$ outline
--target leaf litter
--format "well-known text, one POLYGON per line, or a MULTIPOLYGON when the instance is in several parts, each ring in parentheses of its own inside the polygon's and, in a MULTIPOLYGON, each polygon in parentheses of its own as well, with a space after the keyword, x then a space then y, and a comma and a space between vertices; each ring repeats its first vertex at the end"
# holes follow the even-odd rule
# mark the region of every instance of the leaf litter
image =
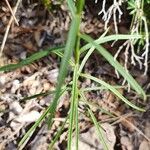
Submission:
MULTIPOLYGON (((59 68, 58 57, 54 53, 53 55, 41 59, 41 60, 19 69, 10 72, 0 73, 0 149, 17 149, 18 140, 20 140, 23 135, 40 116, 44 110, 51 102, 54 96, 52 95, 43 96, 29 100, 19 101, 24 98, 44 92, 54 91, 57 80, 59 68)), ((16 63, 21 60, 27 58, 27 56, 43 49, 57 45, 64 44, 66 39, 70 21, 70 17, 65 3, 61 4, 59 10, 55 10, 49 11, 41 5, 35 2, 24 1, 19 7, 17 13, 17 20, 19 20, 19 27, 12 23, 4 49, 4 54, 0 62, 1 66, 12 63, 16 63)), ((92 110, 99 121, 102 122, 101 126, 102 126, 106 140, 109 145, 111 150, 118 148, 130 150, 136 148, 140 150, 147 148, 149 144, 146 138, 150 138, 148 133, 149 129, 149 119, 147 119, 149 107, 147 108, 147 112, 143 114, 138 113, 126 108, 123 104, 119 102, 115 96, 107 90, 104 89, 99 91, 85 92, 86 97, 92 105, 92 110), (102 108, 111 113, 116 117, 112 117, 100 110, 99 108, 102 108), (131 124, 132 124, 147 137, 142 136, 131 124), (130 112, 134 113, 125 117, 119 117, 129 113, 130 112), (143 116, 147 116, 144 119, 143 116)), ((66 92, 61 98, 54 120, 51 130, 48 130, 47 125, 43 123, 36 131, 36 135, 33 136, 27 146, 28 149, 38 149, 47 150, 50 142, 63 122, 68 112, 70 93, 66 92)), ((98 143, 95 128, 85 113, 85 105, 80 102, 80 113, 82 114, 79 119, 80 132, 79 149, 87 149, 91 150, 102 149, 102 145, 98 143)), ((123 81, 117 79, 112 69, 103 59, 99 60, 99 57, 95 53, 87 63, 85 68, 85 72, 89 72, 109 82, 114 85, 123 81), (99 65, 95 66, 95 60, 99 65)), ((92 8, 86 8, 85 16, 81 28, 82 32, 90 34, 94 37, 98 37, 103 31, 104 24, 98 19, 98 17, 89 13, 92 8)), ((0 27, 0 44, 6 29, 4 28, 8 23, 11 16, 6 4, 2 1, 0 3, 1 14, 0 27)), ((59 140, 55 144, 55 148, 61 150, 66 148, 66 142, 68 125, 65 125, 65 129, 62 133, 59 140)), ((140 76, 137 68, 130 67, 132 68, 130 69, 143 86, 148 87, 146 84, 150 82, 148 77, 140 76)), ((91 86, 99 86, 89 80, 80 85, 85 88, 91 86)), ((135 100, 132 91, 132 95, 126 95, 133 101, 135 100)), ((14 2, 9 4, 14 7, 14 2)), ((123 94, 125 89, 120 89, 123 94)), ((54 7, 58 3, 53 2, 54 7)), ((110 47, 108 43, 105 47, 110 47)), ((110 49, 114 52, 114 47, 110 49)))

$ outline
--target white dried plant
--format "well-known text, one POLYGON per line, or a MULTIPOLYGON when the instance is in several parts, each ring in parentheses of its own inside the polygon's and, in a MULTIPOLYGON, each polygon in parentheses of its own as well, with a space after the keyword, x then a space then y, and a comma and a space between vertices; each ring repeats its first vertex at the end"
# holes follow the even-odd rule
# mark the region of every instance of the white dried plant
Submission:
MULTIPOLYGON (((107 29, 108 27, 108 23, 109 23, 111 18, 113 18, 115 30, 116 33, 118 33, 118 29, 117 24, 119 22, 121 22, 121 18, 123 13, 121 9, 122 4, 127 0, 120 0, 116 1, 118 0, 113 0, 113 4, 106 10, 106 4, 107 0, 103 0, 102 4, 102 8, 101 10, 98 14, 98 15, 102 15, 102 18, 105 22, 105 27, 103 28, 107 29)), ((94 2, 97 3, 97 0, 94 2)))
MULTIPOLYGON (((124 2, 128 2, 128 8, 130 11, 130 15, 134 16, 133 17, 130 28, 130 34, 133 35, 142 35, 141 39, 139 40, 130 40, 130 39, 124 42, 119 48, 115 56, 114 55, 114 59, 117 59, 118 56, 123 49, 124 49, 125 61, 124 66, 127 71, 128 71, 128 67, 127 66, 128 62, 131 62, 131 64, 135 65, 138 63, 141 70, 144 66, 144 75, 146 75, 148 70, 148 64, 149 44, 149 33, 148 29, 147 20, 144 13, 143 7, 144 1, 142 0, 128 0, 130 1, 124 0, 113 0, 113 4, 107 9, 106 8, 106 2, 107 4, 108 0, 103 0, 102 3, 102 8, 98 14, 101 15, 102 15, 102 19, 104 20, 105 24, 104 28, 106 29, 108 28, 108 24, 111 20, 109 19, 113 18, 114 24, 114 26, 116 34, 118 33, 118 28, 117 24, 122 21, 121 20, 121 19, 123 12, 121 9, 121 5, 122 6, 124 2), (140 50, 141 49, 144 51, 142 55, 137 54, 140 50), (140 44, 140 43, 142 40, 144 44, 142 47, 140 44), (137 49, 135 49, 135 44, 139 45, 137 49), (144 32, 144 36, 143 34, 144 32)), ((95 3, 99 2, 97 1, 99 0, 95 0, 95 3)))

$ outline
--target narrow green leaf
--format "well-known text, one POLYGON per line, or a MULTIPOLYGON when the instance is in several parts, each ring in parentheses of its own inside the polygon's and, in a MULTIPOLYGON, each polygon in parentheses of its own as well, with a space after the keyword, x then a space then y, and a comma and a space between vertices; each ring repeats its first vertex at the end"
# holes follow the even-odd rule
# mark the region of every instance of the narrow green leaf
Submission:
POLYGON ((51 142, 48 149, 51 150, 52 150, 54 145, 57 141, 59 137, 60 137, 62 132, 63 132, 65 125, 68 119, 68 116, 67 116, 61 127, 57 132, 54 138, 51 142))
MULTIPOLYGON (((49 91, 40 93, 27 97, 25 97, 19 100, 19 101, 23 101, 28 100, 42 96, 46 96, 49 95, 57 93, 56 92, 54 89, 53 91, 49 91)), ((68 91, 72 90, 68 87, 64 86, 63 88, 62 86, 62 91, 65 89, 68 91)))
MULTIPOLYGON (((51 112, 52 106, 51 104, 44 112, 41 116, 34 124, 26 133, 21 140, 22 141, 20 141, 18 146, 21 147, 28 139, 29 141, 29 137, 31 137, 34 131, 45 118, 49 112, 50 110, 51 112)), ((64 94, 64 92, 68 89, 66 88, 62 90, 59 96, 59 97, 64 94)))
POLYGON ((108 84, 105 82, 97 78, 90 75, 85 74, 81 74, 81 76, 92 80, 104 86, 112 92, 124 102, 131 107, 137 110, 145 112, 144 111, 146 110, 143 109, 138 107, 126 99, 119 91, 109 84, 108 84))
POLYGON ((77 14, 81 15, 82 11, 84 6, 85 0, 77 0, 76 2, 77 14))
POLYGON ((79 119, 78 115, 79 117, 78 110, 78 96, 75 102, 75 122, 76 128, 75 128, 76 142, 76 150, 78 150, 79 144, 79 119))
MULTIPOLYGON (((101 37, 101 36, 96 40, 92 41, 98 44, 102 44, 108 42, 113 41, 116 40, 114 41, 121 40, 136 39, 139 39, 143 37, 140 35, 130 35, 126 34, 128 35, 118 34, 116 34, 114 35, 105 36, 101 37)), ((90 42, 84 46, 80 49, 81 54, 82 53, 92 47, 94 45, 90 42)))
POLYGON ((93 113, 89 104, 86 99, 85 95, 81 92, 80 91, 80 95, 82 99, 87 105, 88 113, 89 113, 94 124, 96 128, 100 143, 102 143, 104 150, 109 150, 108 147, 107 143, 105 141, 103 133, 99 123, 97 121, 93 113))
MULTIPOLYGON (((95 49, 95 47, 93 46, 92 45, 86 54, 81 63, 80 67, 79 68, 78 74, 80 74, 82 71, 83 68, 84 68, 86 62, 86 63, 90 56, 91 56, 91 54, 94 52, 95 49)), ((102 39, 106 35, 109 29, 108 29, 103 33, 98 40, 102 39)), ((82 52, 86 50, 86 48, 89 48, 85 46, 88 46, 88 44, 83 47, 80 50, 82 52), (85 48, 84 48, 85 47, 85 48)), ((96 41, 99 42, 99 41, 96 41)), ((89 43, 90 44, 90 43, 89 43)))
POLYGON ((67 75, 69 63, 68 60, 70 60, 72 54, 75 46, 76 38, 79 28, 80 21, 80 17, 78 16, 76 16, 73 20, 71 24, 70 30, 69 32, 67 41, 64 53, 64 55, 61 62, 59 74, 56 88, 56 92, 55 97, 52 103, 52 110, 50 112, 49 123, 50 125, 51 119, 52 119, 56 109, 58 100, 62 85, 63 85, 66 75, 67 75))
POLYGON ((25 59, 21 61, 17 64, 11 64, 0 67, 0 71, 11 71, 15 69, 20 68, 26 65, 33 63, 33 62, 42 58, 49 55, 52 51, 54 51, 58 50, 56 51, 64 49, 63 45, 62 47, 49 48, 46 50, 41 51, 37 52, 25 59))
POLYGON ((100 123, 98 123, 92 111, 90 111, 92 110, 88 108, 88 111, 94 124, 96 128, 99 139, 103 146, 104 150, 109 150, 107 143, 105 141, 102 128, 100 127, 100 123))
POLYGON ((90 43, 91 43, 91 45, 95 47, 100 54, 107 60, 110 64, 111 65, 125 78, 123 79, 126 79, 131 86, 138 94, 143 95, 143 98, 146 99, 146 95, 144 91, 141 87, 131 75, 122 67, 118 61, 114 60, 113 56, 104 48, 100 45, 99 45, 95 42, 94 41, 92 38, 86 35, 81 35, 80 33, 80 37, 86 41, 90 43))
POLYGON ((78 113, 77 109, 76 111, 77 108, 75 108, 77 104, 78 100, 78 91, 77 84, 78 78, 77 74, 78 70, 78 64, 76 64, 74 70, 73 82, 72 89, 71 105, 70 110, 69 126, 68 139, 68 143, 67 147, 69 147, 66 149, 71 150, 72 139, 73 131, 73 127, 75 124, 76 117, 74 117, 78 115, 74 113, 78 113))
POLYGON ((110 112, 95 104, 89 101, 87 101, 83 91, 79 91, 79 93, 83 100, 83 102, 90 106, 90 107, 94 107, 101 111, 103 113, 107 114, 109 116, 114 118, 115 116, 115 114, 113 114, 110 112))
POLYGON ((96 47, 91 47, 87 53, 86 54, 82 61, 80 66, 79 69, 78 73, 79 75, 82 71, 82 70, 84 67, 87 61, 93 52, 94 52, 95 48, 96 47))
MULTIPOLYGON (((80 91, 85 92, 92 91, 103 90, 107 89, 107 88, 103 86, 97 87, 96 86, 94 87, 81 88, 80 91)), ((121 86, 115 85, 117 86, 112 86, 116 89, 119 89, 126 88, 126 86, 121 86)))
POLYGON ((54 94, 56 92, 54 91, 47 91, 49 92, 44 92, 37 94, 27 97, 26 97, 22 99, 20 99, 20 102, 28 100, 42 96, 46 96, 50 94, 54 94))
MULTIPOLYGON (((60 57, 63 58, 64 56, 65 55, 61 52, 59 51, 55 51, 52 53, 54 53, 60 57)), ((69 64, 73 67, 75 66, 75 64, 73 60, 74 59, 70 59, 69 61, 68 59, 69 64)))
POLYGON ((68 6, 68 7, 70 10, 73 17, 75 17, 75 15, 77 11, 74 3, 73 0, 67 0, 68 6))

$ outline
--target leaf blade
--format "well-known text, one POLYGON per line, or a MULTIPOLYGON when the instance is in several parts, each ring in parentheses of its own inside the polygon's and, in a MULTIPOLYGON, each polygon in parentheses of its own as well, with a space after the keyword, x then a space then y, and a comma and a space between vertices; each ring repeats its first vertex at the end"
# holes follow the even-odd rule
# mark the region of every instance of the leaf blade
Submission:
POLYGON ((61 46, 63 47, 49 48, 46 50, 37 52, 30 56, 24 60, 23 60, 16 64, 10 64, 0 67, 0 71, 11 71, 22 67, 29 64, 33 63, 33 62, 42 58, 48 55, 53 51, 54 51, 58 50, 56 51, 61 50, 65 47, 61 46))
POLYGON ((86 41, 90 43, 91 43, 91 45, 95 47, 100 54, 107 60, 110 64, 111 65, 125 78, 123 79, 126 79, 131 86, 138 94, 143 96, 144 100, 146 99, 146 95, 144 91, 134 78, 122 67, 118 61, 114 60, 113 56, 104 48, 100 45, 97 44, 92 38, 87 35, 80 34, 80 37, 86 41))
POLYGON ((126 99, 119 91, 109 84, 97 78, 90 75, 85 74, 81 74, 81 76, 92 80, 104 86, 112 92, 124 102, 131 107, 139 111, 145 112, 146 111, 142 108, 138 107, 126 99))

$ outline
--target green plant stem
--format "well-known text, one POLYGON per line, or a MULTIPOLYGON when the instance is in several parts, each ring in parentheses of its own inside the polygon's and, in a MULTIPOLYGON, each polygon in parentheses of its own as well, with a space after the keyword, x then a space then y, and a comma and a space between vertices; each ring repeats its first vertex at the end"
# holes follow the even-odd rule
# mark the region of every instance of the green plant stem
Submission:
MULTIPOLYGON (((73 79, 72 91, 71 104, 70 110, 69 125, 68 140, 67 149, 70 150, 71 150, 72 140, 73 128, 75 125, 76 137, 76 150, 78 150, 78 139, 79 135, 78 120, 78 76, 79 78, 78 73, 79 66, 80 50, 79 52, 80 46, 80 37, 78 35, 79 29, 80 31, 80 26, 78 26, 78 31, 76 32, 77 34, 76 40, 74 53, 75 63, 73 79)), ((84 0, 77 0, 76 3, 77 12, 75 16, 75 17, 79 18, 79 23, 81 20, 81 15, 84 4, 84 0)))
POLYGON ((81 15, 85 1, 86 0, 78 0, 76 1, 77 13, 79 15, 81 15))
POLYGON ((78 64, 79 63, 80 53, 79 48, 80 50, 80 37, 77 37, 75 51, 75 55, 74 53, 75 57, 75 64, 78 64))
POLYGON ((72 139, 73 127, 75 124, 75 120, 76 120, 75 116, 78 115, 74 113, 77 113, 76 108, 75 110, 77 99, 78 101, 78 86, 77 88, 78 84, 78 75, 77 77, 78 69, 78 64, 76 64, 74 70, 73 82, 72 89, 71 105, 70 109, 70 113, 69 116, 70 114, 69 121, 69 129, 68 140, 67 149, 70 150, 71 150, 72 139))
POLYGON ((52 108, 51 111, 49 111, 50 114, 48 124, 51 125, 51 121, 54 116, 54 115, 58 102, 59 95, 61 91, 61 88, 63 84, 68 71, 68 68, 69 64, 68 60, 70 60, 74 47, 75 49, 75 45, 77 34, 79 29, 80 21, 80 17, 76 15, 73 20, 71 24, 71 25, 66 46, 63 59, 62 60, 60 67, 60 71, 59 73, 58 80, 56 88, 56 92, 55 97, 52 104, 52 108))
MULTIPOLYGON (((80 51, 79 52, 80 46, 80 38, 78 35, 77 37, 75 49, 75 63, 79 64, 77 63, 79 63, 80 51)), ((77 0, 76 3, 77 11, 76 15, 80 17, 81 18, 83 8, 85 1, 83 0, 77 0)), ((80 20, 81 22, 81 19, 80 20)), ((78 30, 79 32, 79 29, 78 30)))
POLYGON ((68 8, 69 8, 71 13, 73 17, 75 17, 76 11, 77 11, 73 1, 71 0, 67 0, 68 8))
MULTIPOLYGON (((79 100, 78 102, 78 97, 77 97, 75 105, 75 122, 76 128, 75 133, 76 131, 75 135, 76 133, 76 150, 78 150, 78 145, 79 141, 78 143, 79 139, 79 119, 78 114, 79 116, 78 111, 78 106, 79 100)), ((77 94, 77 96, 78 96, 78 95, 77 94)))

